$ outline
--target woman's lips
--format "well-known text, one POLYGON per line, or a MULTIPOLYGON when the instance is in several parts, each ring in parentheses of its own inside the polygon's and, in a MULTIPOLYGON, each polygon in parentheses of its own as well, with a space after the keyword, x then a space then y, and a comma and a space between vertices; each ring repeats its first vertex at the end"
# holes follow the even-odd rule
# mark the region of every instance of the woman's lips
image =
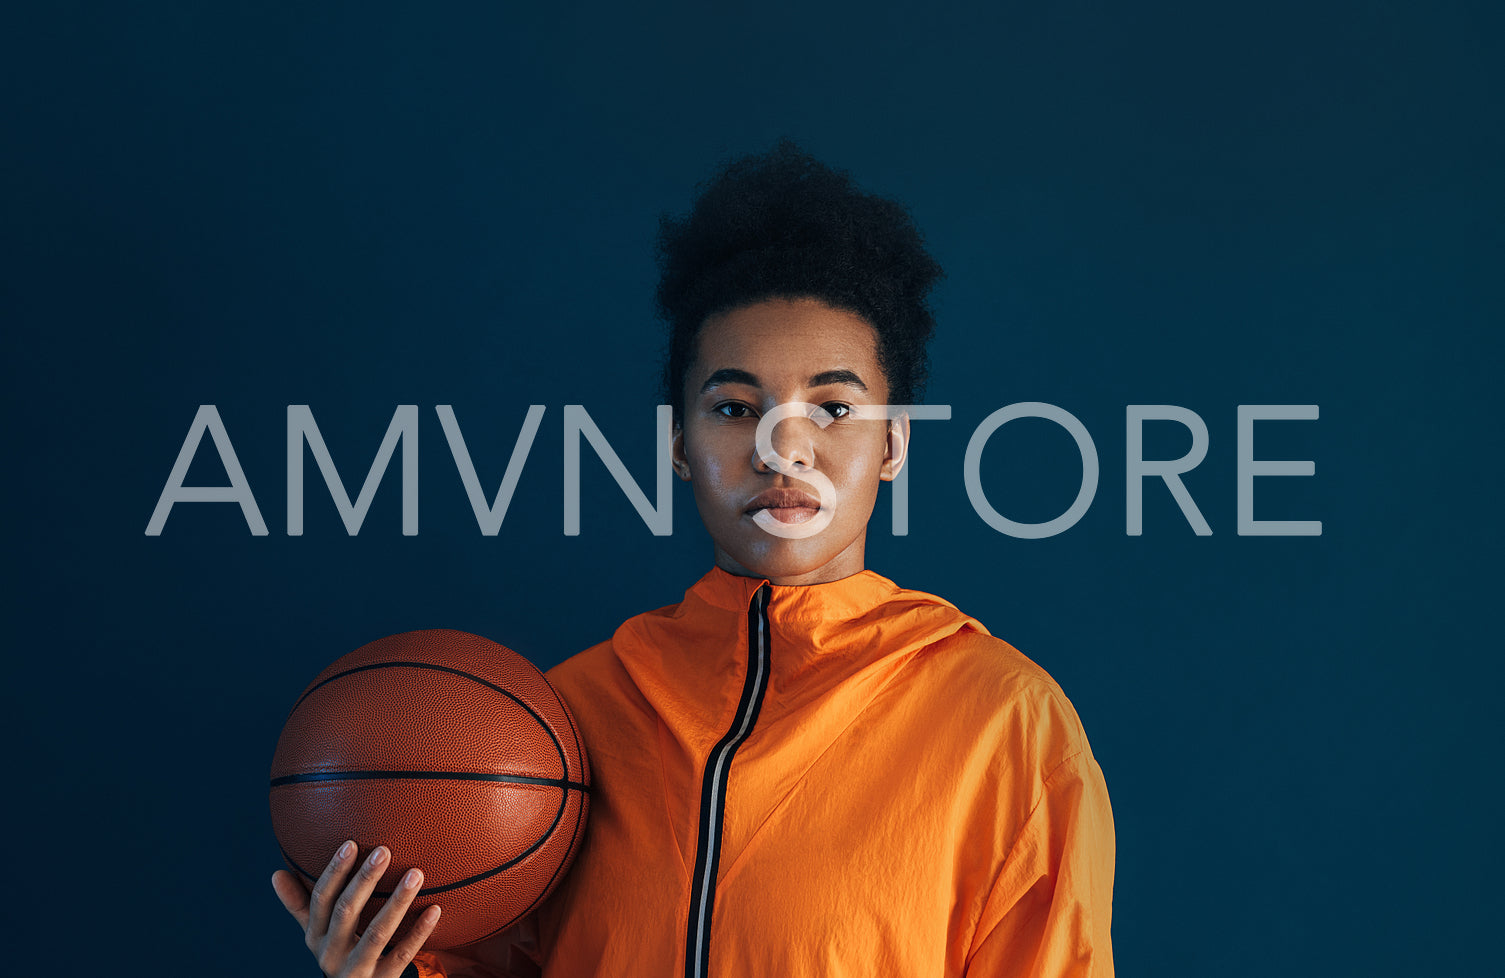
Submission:
POLYGON ((816 516, 820 509, 819 501, 807 493, 789 488, 771 488, 760 493, 749 502, 745 512, 751 517, 764 510, 774 519, 781 523, 788 524, 804 523, 816 516))
POLYGON ((800 506, 792 507, 764 507, 761 511, 767 512, 775 519, 782 523, 791 524, 803 523, 813 518, 819 511, 818 507, 800 506))

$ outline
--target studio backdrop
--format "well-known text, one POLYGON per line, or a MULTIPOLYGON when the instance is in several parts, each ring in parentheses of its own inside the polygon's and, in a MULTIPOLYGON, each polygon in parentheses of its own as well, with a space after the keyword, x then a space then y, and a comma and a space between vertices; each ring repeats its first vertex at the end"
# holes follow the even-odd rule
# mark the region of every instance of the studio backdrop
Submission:
POLYGON ((926 404, 947 409, 915 423, 906 482, 879 495, 866 564, 900 585, 943 595, 1054 675, 1080 713, 1110 789, 1118 843, 1112 936, 1122 976, 1468 974, 1490 969, 1499 917, 1499 451, 1502 282, 1499 11, 1485 3, 1368 4, 1323 1, 1237 8, 1200 4, 658 6, 51 4, 5 16, 2 316, 7 414, 7 738, 12 747, 11 966, 38 975, 313 974, 314 965, 267 880, 281 862, 268 817, 267 774, 279 729, 302 686, 335 657, 391 632, 443 626, 490 636, 547 668, 606 637, 628 616, 675 602, 711 566, 712 550, 685 485, 661 486, 654 239, 660 214, 682 213, 719 162, 790 139, 871 190, 905 202, 943 268, 926 404))

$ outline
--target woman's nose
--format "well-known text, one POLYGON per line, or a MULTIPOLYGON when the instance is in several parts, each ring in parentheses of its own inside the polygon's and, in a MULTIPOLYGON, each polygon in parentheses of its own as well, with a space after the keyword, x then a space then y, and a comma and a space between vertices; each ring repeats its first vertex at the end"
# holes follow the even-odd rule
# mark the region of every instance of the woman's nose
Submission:
POLYGON ((815 439, 820 429, 814 419, 793 411, 782 410, 768 417, 773 423, 768 430, 766 443, 760 438, 754 448, 752 462, 758 472, 781 471, 787 468, 813 468, 815 463, 815 439))

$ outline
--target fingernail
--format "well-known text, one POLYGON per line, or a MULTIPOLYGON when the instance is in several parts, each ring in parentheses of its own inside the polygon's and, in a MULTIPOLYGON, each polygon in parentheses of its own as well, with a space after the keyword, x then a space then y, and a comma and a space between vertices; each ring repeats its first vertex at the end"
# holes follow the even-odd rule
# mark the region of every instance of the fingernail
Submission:
POLYGON ((425 912, 425 916, 432 920, 437 920, 442 911, 440 906, 436 904, 429 907, 425 912))
POLYGON ((418 884, 420 878, 418 870, 410 870, 403 876, 402 885, 405 889, 415 888, 418 884))
POLYGON ((368 859, 368 865, 373 867, 378 866, 384 862, 386 858, 387 852, 384 847, 377 847, 371 854, 368 859))
POLYGON ((353 853, 355 849, 355 844, 351 841, 346 841, 339 849, 337 853, 337 858, 342 859, 348 859, 353 853))

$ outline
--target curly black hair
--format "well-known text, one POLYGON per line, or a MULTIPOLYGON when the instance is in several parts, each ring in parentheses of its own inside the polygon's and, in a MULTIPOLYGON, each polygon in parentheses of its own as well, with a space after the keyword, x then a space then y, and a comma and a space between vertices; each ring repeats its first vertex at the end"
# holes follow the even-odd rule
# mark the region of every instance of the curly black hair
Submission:
POLYGON ((888 383, 890 404, 916 403, 928 373, 926 345, 935 325, 926 297, 944 272, 924 247, 923 238, 906 209, 896 201, 859 191, 848 174, 821 163, 786 138, 768 152, 739 158, 725 165, 704 186, 688 215, 661 217, 657 245, 660 280, 655 299, 669 334, 662 377, 663 391, 677 422, 683 419, 685 374, 696 355, 696 339, 703 324, 713 316, 772 298, 813 298, 859 315, 877 331, 877 358, 888 383))

